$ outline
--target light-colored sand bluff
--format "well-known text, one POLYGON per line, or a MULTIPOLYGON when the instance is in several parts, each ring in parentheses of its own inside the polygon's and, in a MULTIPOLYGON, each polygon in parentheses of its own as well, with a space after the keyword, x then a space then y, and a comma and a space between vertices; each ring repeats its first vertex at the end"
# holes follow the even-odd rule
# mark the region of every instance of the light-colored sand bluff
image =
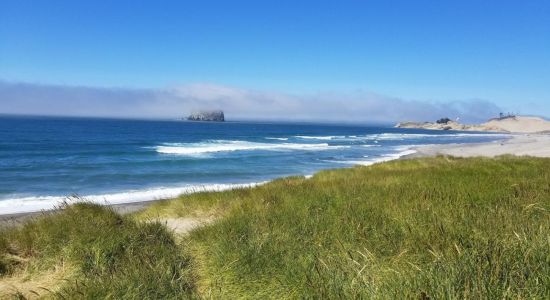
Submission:
POLYGON ((501 119, 497 119, 491 120, 481 125, 489 129, 494 128, 498 130, 514 133, 538 133, 543 132, 550 133, 550 122, 538 117, 517 116, 509 118, 501 119))
POLYGON ((450 121, 446 123, 437 123, 425 122, 421 123, 417 122, 409 122, 399 123, 394 127, 401 128, 413 128, 435 130, 451 130, 474 131, 508 132, 509 133, 550 133, 550 122, 540 117, 518 116, 512 116, 514 117, 509 117, 497 119, 492 119, 482 124, 470 125, 457 123, 459 122, 450 121))

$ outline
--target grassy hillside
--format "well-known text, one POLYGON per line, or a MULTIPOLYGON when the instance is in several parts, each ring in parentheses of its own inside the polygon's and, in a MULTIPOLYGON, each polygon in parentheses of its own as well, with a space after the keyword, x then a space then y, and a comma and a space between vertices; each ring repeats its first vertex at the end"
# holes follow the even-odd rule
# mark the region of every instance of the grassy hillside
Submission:
POLYGON ((547 299, 550 295, 550 160, 529 158, 465 159, 439 157, 397 161, 372 166, 322 172, 307 180, 300 177, 281 179, 257 188, 214 193, 200 193, 158 203, 138 215, 121 217, 106 209, 90 205, 80 205, 22 228, 3 232, 0 238, 1 271, 5 280, 26 274, 32 282, 34 273, 49 272, 65 260, 71 267, 70 280, 54 284, 63 295, 73 296, 79 293, 115 298, 156 298, 212 297, 217 298, 366 298, 391 299, 397 298, 444 299, 514 298, 547 299), (175 237, 153 219, 203 218, 215 221, 186 235, 175 237))

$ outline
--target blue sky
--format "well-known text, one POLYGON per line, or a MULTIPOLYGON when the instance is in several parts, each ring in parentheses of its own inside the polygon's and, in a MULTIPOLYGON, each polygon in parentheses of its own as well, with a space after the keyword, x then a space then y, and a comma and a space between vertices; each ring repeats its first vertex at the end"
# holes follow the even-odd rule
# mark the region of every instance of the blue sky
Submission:
POLYGON ((198 83, 295 95, 370 93, 412 101, 447 103, 453 101, 486 100, 505 110, 550 116, 550 1, 227 1, 17 1, 1 0, 0 5, 0 80, 48 85, 136 89, 158 89, 198 83))

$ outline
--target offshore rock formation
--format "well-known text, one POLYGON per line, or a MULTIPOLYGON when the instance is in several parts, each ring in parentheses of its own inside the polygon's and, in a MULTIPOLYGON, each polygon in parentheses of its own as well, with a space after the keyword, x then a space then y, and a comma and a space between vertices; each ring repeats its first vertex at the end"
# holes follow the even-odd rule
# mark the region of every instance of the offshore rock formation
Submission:
POLYGON ((195 112, 188 116, 187 120, 192 121, 207 121, 220 122, 224 122, 225 120, 224 116, 224 112, 220 110, 214 110, 212 111, 203 111, 195 112))

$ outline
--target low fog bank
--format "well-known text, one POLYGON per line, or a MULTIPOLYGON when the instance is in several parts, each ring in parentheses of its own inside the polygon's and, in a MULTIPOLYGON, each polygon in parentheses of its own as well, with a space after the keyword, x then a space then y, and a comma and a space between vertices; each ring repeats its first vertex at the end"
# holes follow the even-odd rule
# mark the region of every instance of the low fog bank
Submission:
POLYGON ((248 89, 212 84, 192 84, 156 89, 107 88, 19 83, 0 81, 0 113, 4 114, 130 118, 162 119, 183 117, 197 110, 223 109, 228 120, 248 120, 333 122, 390 123, 401 121, 432 121, 442 117, 460 118, 462 122, 478 123, 495 116, 502 110, 492 102, 484 100, 473 100, 438 102, 409 100, 362 91, 342 93, 329 92, 310 94, 296 94, 248 89))

